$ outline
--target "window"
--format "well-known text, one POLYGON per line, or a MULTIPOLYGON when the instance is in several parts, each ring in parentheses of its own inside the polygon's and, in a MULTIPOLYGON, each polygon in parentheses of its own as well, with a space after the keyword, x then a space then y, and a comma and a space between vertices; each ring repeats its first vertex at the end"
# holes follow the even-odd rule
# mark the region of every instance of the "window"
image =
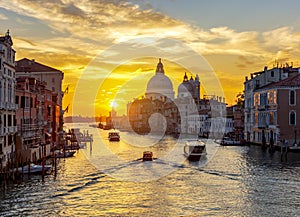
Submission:
POLYGON ((276 90, 270 90, 268 93, 268 103, 269 105, 273 105, 276 104, 276 90))
POLYGON ((260 98, 260 94, 259 93, 255 93, 254 96, 254 104, 255 108, 257 106, 259 106, 260 98))
POLYGON ((292 125, 296 125, 296 115, 295 111, 291 111, 289 114, 289 124, 292 125))
POLYGON ((19 96, 15 96, 15 103, 18 104, 19 104, 19 96))
POLYGON ((271 77, 274 77, 274 71, 271 71, 271 77))
POLYGON ((295 105, 296 103, 296 94, 295 90, 291 90, 289 95, 289 99, 290 105, 295 105))

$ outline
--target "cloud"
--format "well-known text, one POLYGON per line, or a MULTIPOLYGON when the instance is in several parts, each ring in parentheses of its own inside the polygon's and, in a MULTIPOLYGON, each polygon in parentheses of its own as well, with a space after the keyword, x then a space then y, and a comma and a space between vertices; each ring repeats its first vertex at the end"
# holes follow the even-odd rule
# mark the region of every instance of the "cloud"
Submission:
MULTIPOLYGON (((178 60, 187 54, 185 48, 175 44, 165 44, 158 40, 149 40, 149 38, 172 38, 180 41, 207 59, 215 70, 223 72, 225 76, 218 74, 225 89, 231 86, 224 83, 228 82, 234 86, 240 86, 238 79, 228 80, 224 77, 230 75, 240 79, 246 74, 264 65, 273 63, 275 58, 279 61, 289 61, 297 59, 300 55, 300 34, 296 30, 289 26, 282 27, 264 32, 250 31, 237 31, 226 26, 222 26, 209 29, 203 29, 153 10, 150 4, 141 6, 121 0, 84 0, 80 1, 72 0, 1 0, 0 6, 17 15, 15 19, 22 28, 15 29, 14 45, 19 58, 24 57, 33 58, 46 64, 65 70, 67 74, 79 76, 88 64, 100 53, 105 51, 106 61, 97 63, 102 73, 90 76, 94 78, 106 73, 106 70, 116 67, 120 64, 115 57, 123 55, 124 59, 128 58, 139 48, 152 43, 152 49, 144 49, 142 56, 155 56, 159 53, 168 52, 174 52, 178 60), (24 36, 25 28, 39 28, 33 25, 37 20, 40 25, 48 26, 44 31, 45 38, 34 34, 24 36), (136 41, 130 49, 113 50, 108 48, 114 45, 138 38, 144 39, 142 44, 136 41)), ((143 71, 150 66, 137 63, 136 68, 143 66, 143 71)), ((0 20, 8 20, 6 15, 0 14, 0 20)), ((124 78, 125 74, 115 74, 119 78, 124 78)), ((192 70, 196 66, 190 66, 192 70)), ((202 73, 195 71, 191 73, 202 73)))
POLYGON ((8 20, 8 17, 4 14, 0 13, 0 20, 8 20))

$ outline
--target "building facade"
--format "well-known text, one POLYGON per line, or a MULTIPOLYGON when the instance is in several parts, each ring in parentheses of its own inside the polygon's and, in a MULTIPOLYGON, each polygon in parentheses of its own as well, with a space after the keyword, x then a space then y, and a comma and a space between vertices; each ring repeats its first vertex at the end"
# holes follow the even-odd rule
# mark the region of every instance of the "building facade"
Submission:
POLYGON ((253 136, 253 142, 255 143, 262 144, 263 136, 267 144, 268 144, 272 136, 275 144, 282 144, 283 141, 287 141, 289 145, 298 144, 300 140, 299 136, 300 130, 299 123, 300 125, 300 114, 298 114, 300 110, 300 74, 296 75, 285 79, 284 80, 267 85, 254 91, 254 107, 253 111, 254 115, 253 136))
MULTIPOLYGON (((210 133, 212 128, 205 127, 205 122, 208 120, 220 120, 218 118, 223 117, 226 113, 226 105, 223 98, 214 96, 206 96, 202 100, 200 97, 200 81, 197 74, 195 77, 191 76, 190 80, 185 72, 182 83, 178 87, 177 97, 174 99, 174 92, 172 82, 165 74, 161 60, 160 58, 156 68, 155 75, 150 79, 147 85, 147 89, 144 97, 140 99, 136 99, 129 103, 128 102, 127 111, 129 121, 133 130, 139 133, 148 133, 155 130, 163 131, 167 134, 174 135, 183 135, 187 134, 196 136, 203 135, 212 135, 210 133)), ((227 124, 223 121, 219 121, 218 126, 227 124)), ((224 127, 221 127, 215 134, 221 132, 224 127)), ((217 125, 214 122, 213 126, 217 125)))
POLYGON ((56 103, 56 108, 54 109, 52 114, 55 119, 56 120, 52 126, 52 134, 54 142, 58 142, 58 136, 57 132, 62 131, 63 122, 63 118, 62 99, 63 98, 62 83, 64 76, 63 72, 61 71, 37 62, 34 60, 30 60, 24 57, 23 59, 16 61, 16 77, 32 77, 41 82, 45 82, 46 85, 45 88, 53 93, 52 98, 52 102, 56 103))
POLYGON ((16 156, 20 161, 29 160, 32 162, 39 160, 44 156, 49 156, 51 146, 53 142, 52 135, 53 132, 52 127, 55 120, 53 116, 53 110, 55 110, 55 105, 52 101, 52 92, 46 89, 46 83, 35 79, 34 77, 17 77, 16 98, 16 103, 18 107, 17 114, 17 125, 18 129, 16 149, 16 156))
POLYGON ((17 108, 15 104, 15 51, 12 47, 13 43, 8 31, 5 36, 0 36, 0 88, 0 162, 2 168, 6 166, 8 162, 12 162, 14 160, 15 144, 15 135, 17 131, 15 114, 17 108))
POLYGON ((269 70, 266 66, 263 71, 256 72, 251 74, 250 79, 246 78, 244 84, 245 103, 244 108, 244 137, 246 141, 250 142, 254 142, 255 138, 254 131, 255 118, 254 107, 254 92, 259 88, 261 88, 269 84, 280 81, 293 76, 299 73, 299 68, 295 68, 287 64, 283 67, 278 65, 269 70))

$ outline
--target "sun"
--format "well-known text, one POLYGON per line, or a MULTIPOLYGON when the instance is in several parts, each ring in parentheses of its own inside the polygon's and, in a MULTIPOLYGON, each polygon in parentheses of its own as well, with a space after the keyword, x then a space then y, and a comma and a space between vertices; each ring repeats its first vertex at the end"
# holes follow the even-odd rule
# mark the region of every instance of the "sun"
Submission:
POLYGON ((112 100, 110 103, 110 108, 115 109, 118 107, 118 103, 116 101, 112 100))

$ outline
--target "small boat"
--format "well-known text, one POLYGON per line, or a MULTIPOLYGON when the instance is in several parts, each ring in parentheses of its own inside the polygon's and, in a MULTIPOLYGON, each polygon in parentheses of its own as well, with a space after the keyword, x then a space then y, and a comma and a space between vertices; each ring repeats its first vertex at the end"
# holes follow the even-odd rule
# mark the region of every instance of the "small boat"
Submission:
POLYGON ((108 137, 109 141, 120 141, 120 136, 118 132, 109 132, 108 137))
POLYGON ((245 141, 235 140, 228 137, 225 137, 221 140, 220 145, 223 146, 242 146, 246 145, 245 141))
POLYGON ((298 153, 300 153, 300 146, 289 146, 288 149, 289 152, 298 153))
MULTIPOLYGON (((23 172, 24 174, 28 174, 29 172, 32 173, 42 173, 43 171, 43 167, 44 167, 44 172, 45 172, 49 171, 52 167, 52 165, 47 165, 45 164, 44 166, 42 165, 38 165, 31 163, 29 167, 27 166, 29 165, 24 166, 23 168, 23 172)), ((22 167, 18 167, 17 170, 20 173, 22 173, 22 167)))
POLYGON ((190 140, 186 142, 184 148, 184 155, 189 159, 187 160, 194 161, 198 161, 202 158, 206 156, 206 147, 205 143, 200 140, 190 140))
POLYGON ((153 159, 153 153, 150 151, 144 151, 143 154, 143 159, 141 160, 146 161, 152 161, 153 159))
POLYGON ((55 153, 56 158, 64 158, 73 157, 76 152, 75 150, 70 150, 64 151, 56 150, 55 153))

